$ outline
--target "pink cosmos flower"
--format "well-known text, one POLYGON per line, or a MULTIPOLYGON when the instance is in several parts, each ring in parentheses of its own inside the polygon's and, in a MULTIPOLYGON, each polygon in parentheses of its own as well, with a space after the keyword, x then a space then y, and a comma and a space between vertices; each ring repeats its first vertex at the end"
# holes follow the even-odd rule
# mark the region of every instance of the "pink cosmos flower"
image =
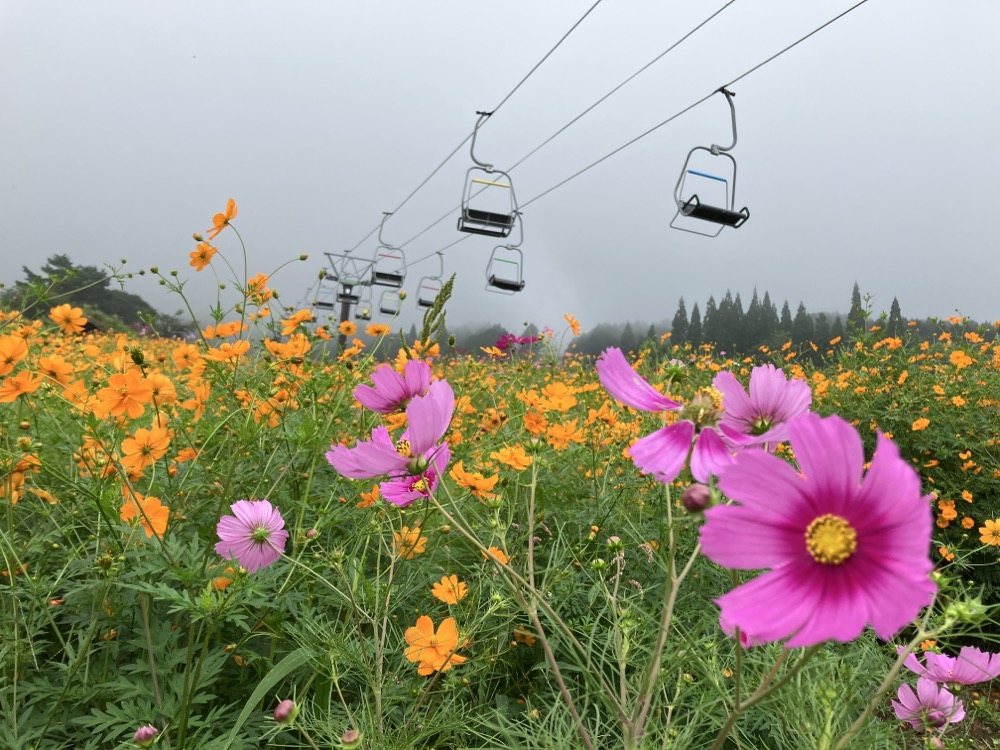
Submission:
POLYGON ((448 464, 450 457, 450 453, 447 443, 443 443, 435 450, 430 451, 424 456, 427 462, 427 466, 422 472, 415 474, 406 473, 380 483, 379 487, 381 496, 388 502, 401 507, 407 506, 417 499, 429 497, 433 493, 437 486, 440 473, 448 464))
MULTIPOLYGON (((904 665, 912 671, 935 682, 969 685, 990 680, 1000 676, 1000 654, 992 654, 973 647, 961 647, 957 658, 928 651, 924 651, 926 666, 921 665, 915 654, 909 654, 904 661, 904 665)), ((898 651, 902 652, 903 648, 899 646, 898 651)))
POLYGON ((387 364, 381 364, 376 367, 371 376, 373 386, 358 384, 353 391, 354 398, 370 410, 382 413, 391 413, 401 408, 413 397, 426 394, 430 384, 430 367, 424 360, 409 360, 405 363, 402 376, 387 364))
POLYGON ((891 701, 896 716, 901 720, 906 721, 915 729, 923 729, 928 730, 939 729, 949 723, 961 721, 965 715, 963 702, 945 688, 937 685, 930 679, 920 677, 917 682, 917 692, 908 684, 901 684, 897 692, 898 701, 891 701))
MULTIPOLYGON (((742 630, 739 631, 741 648, 748 648, 763 644, 763 641, 749 634, 742 630)), ((720 627, 727 636, 731 638, 735 637, 736 628, 720 615, 719 622, 720 627)))
POLYGON ((266 500, 238 500, 230 506, 234 516, 221 516, 217 526, 217 533, 220 539, 213 548, 220 556, 234 559, 251 573, 266 566, 280 557, 283 552, 288 535, 284 528, 285 523, 279 511, 266 500))
POLYGON ((413 397, 406 406, 407 429, 395 444, 382 424, 373 429, 370 440, 358 441, 353 449, 336 443, 326 454, 327 461, 342 475, 353 478, 369 478, 386 474, 396 477, 422 473, 431 461, 439 475, 446 466, 440 460, 442 444, 437 445, 449 427, 454 406, 454 393, 448 382, 440 379, 431 382, 425 395, 413 397))
POLYGON ((684 467, 690 453, 690 471, 697 481, 706 482, 732 461, 731 454, 714 426, 719 417, 721 402, 716 391, 701 392, 686 407, 658 392, 630 366, 620 349, 613 347, 605 350, 595 363, 600 381, 609 394, 624 405, 640 410, 653 412, 678 410, 682 418, 655 431, 637 441, 628 449, 636 466, 642 471, 653 474, 659 481, 666 483, 673 481, 684 467))
POLYGON ((739 504, 721 505, 706 509, 699 537, 705 554, 723 567, 770 570, 717 599, 723 618, 765 642, 787 638, 788 647, 804 646, 832 639, 849 642, 869 623, 884 640, 912 620, 937 590, 929 576, 932 566, 928 553, 931 530, 930 500, 920 494, 920 480, 911 466, 899 456, 898 448, 880 432, 869 470, 863 475, 863 446, 856 429, 838 416, 823 418, 809 412, 788 425, 789 437, 800 471, 773 455, 758 450, 738 452, 732 465, 722 471, 718 484, 722 492, 739 504))
POLYGON ((772 445, 787 439, 787 426, 790 421, 808 411, 811 401, 811 392, 807 383, 798 379, 785 379, 782 370, 769 364, 752 368, 749 384, 749 394, 730 371, 718 372, 713 380, 713 387, 722 393, 723 416, 717 428, 731 446, 772 445))

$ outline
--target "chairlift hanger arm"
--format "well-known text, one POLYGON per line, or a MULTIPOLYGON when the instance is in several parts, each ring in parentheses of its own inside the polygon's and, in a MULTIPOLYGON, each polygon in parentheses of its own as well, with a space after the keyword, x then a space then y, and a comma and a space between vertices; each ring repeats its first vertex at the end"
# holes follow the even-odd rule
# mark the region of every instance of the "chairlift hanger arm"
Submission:
POLYGON ((383 240, 382 233, 386 220, 393 215, 393 212, 385 212, 384 210, 382 220, 379 227, 378 238, 380 245, 386 247, 390 249, 396 249, 391 245, 383 240))
POLYGON ((737 132, 735 112, 735 108, 733 98, 735 94, 724 87, 717 91, 725 96, 731 112, 732 134, 733 136, 731 145, 727 147, 720 146, 712 143, 711 150, 713 154, 732 150, 735 146, 737 142, 737 132))
POLYGON ((477 134, 480 127, 493 113, 491 112, 477 111, 476 113, 479 117, 474 127, 471 145, 470 146, 470 155, 474 163, 488 172, 493 172, 493 165, 481 161, 476 158, 474 152, 477 134))

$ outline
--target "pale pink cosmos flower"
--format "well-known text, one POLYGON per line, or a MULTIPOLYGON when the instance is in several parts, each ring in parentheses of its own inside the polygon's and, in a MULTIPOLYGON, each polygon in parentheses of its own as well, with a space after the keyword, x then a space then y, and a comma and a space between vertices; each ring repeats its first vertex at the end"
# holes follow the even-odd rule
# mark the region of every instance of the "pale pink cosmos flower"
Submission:
POLYGON ((755 445, 773 445, 787 439, 787 424, 808 411, 811 401, 811 393, 808 383, 798 379, 786 379, 782 371, 771 364, 752 368, 748 393, 730 371, 723 371, 716 374, 712 386, 722 393, 723 415, 718 427, 723 436, 730 445, 736 447, 755 445))
POLYGON ((917 690, 915 694, 910 684, 901 684, 897 692, 898 701, 890 700, 897 718, 907 722, 915 729, 933 730, 942 728, 948 723, 954 723, 962 720, 965 715, 963 702, 945 688, 924 677, 920 677, 917 682, 917 690))
MULTIPOLYGON (((957 657, 943 655, 928 651, 924 651, 925 666, 920 663, 915 654, 908 654, 903 664, 912 671, 935 682, 969 685, 990 680, 1000 676, 1000 654, 989 653, 973 647, 961 647, 957 657)), ((898 651, 902 652, 903 648, 899 646, 898 651)))
POLYGON ((454 406, 454 392, 446 380, 433 380, 425 395, 412 397, 405 409, 407 428, 399 440, 394 443, 386 428, 381 425, 373 429, 369 440, 358 441, 353 449, 336 443, 326 454, 327 461, 342 475, 353 478, 368 478, 384 475, 395 477, 421 473, 431 464, 440 475, 446 467, 446 462, 441 461, 443 443, 439 442, 449 427, 454 406))
POLYGON ((373 386, 362 384, 356 386, 353 393, 355 399, 370 410, 382 413, 389 413, 402 409, 411 398, 426 394, 430 385, 430 367, 424 360, 408 360, 403 367, 403 373, 399 374, 393 367, 387 364, 379 364, 371 375, 373 386))
POLYGON ((678 410, 682 418, 641 438, 628 448, 634 463, 642 471, 653 474, 659 481, 666 483, 673 481, 683 468, 690 453, 690 472, 698 482, 706 482, 732 461, 730 453, 714 426, 720 416, 721 402, 718 392, 702 392, 686 406, 658 392, 630 366, 620 349, 613 347, 605 350, 595 364, 601 383, 611 396, 625 405, 640 410, 654 412, 678 410))
POLYGON ((250 572, 263 568, 278 559, 284 551, 288 533, 284 528, 284 521, 279 511, 266 500, 238 500, 230 506, 234 516, 221 516, 217 526, 217 532, 220 539, 213 549, 223 557, 234 559, 250 572))
POLYGON ((715 506, 705 511, 700 536, 703 552, 716 563, 729 568, 770 570, 717 598, 723 619, 763 641, 787 640, 786 647, 808 646, 830 639, 846 642, 856 637, 869 622, 880 638, 888 639, 928 605, 936 588, 930 577, 931 508, 928 498, 921 495, 919 476, 900 456, 896 446, 880 432, 869 469, 865 474, 863 447, 857 431, 841 417, 804 414, 789 425, 789 440, 800 470, 761 450, 741 451, 720 475, 718 487, 737 504, 715 506))

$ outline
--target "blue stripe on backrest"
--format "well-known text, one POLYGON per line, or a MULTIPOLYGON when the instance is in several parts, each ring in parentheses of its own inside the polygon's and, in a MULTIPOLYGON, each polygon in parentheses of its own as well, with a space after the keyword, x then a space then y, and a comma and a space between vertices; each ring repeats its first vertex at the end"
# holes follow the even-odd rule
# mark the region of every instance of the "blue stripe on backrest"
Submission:
POLYGON ((728 181, 724 178, 706 173, 691 169, 686 170, 688 173, 719 181, 725 183, 728 181))

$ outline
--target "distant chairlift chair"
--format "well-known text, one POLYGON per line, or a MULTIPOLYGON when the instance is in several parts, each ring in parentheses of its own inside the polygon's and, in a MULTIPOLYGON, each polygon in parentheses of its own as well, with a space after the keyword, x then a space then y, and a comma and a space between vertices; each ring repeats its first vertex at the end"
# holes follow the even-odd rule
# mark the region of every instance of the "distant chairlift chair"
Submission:
POLYGON ((399 314, 401 303, 399 292, 390 290, 384 290, 381 296, 379 307, 379 312, 384 315, 395 316, 399 314))
POLYGON ((315 298, 313 302, 313 307, 320 310, 333 310, 335 306, 336 295, 337 291, 335 287, 325 283, 325 277, 319 284, 315 298))
POLYGON ((364 321, 371 320, 372 316, 372 290, 370 285, 364 285, 359 300, 356 306, 354 314, 355 319, 364 321))
POLYGON ((439 273, 435 276, 425 276, 420 281, 417 292, 417 303, 418 307, 425 308, 433 307, 437 296, 441 289, 444 272, 443 257, 442 252, 437 253, 439 264, 439 273))
POLYGON ((490 164, 480 161, 475 157, 474 150, 477 132, 481 124, 493 113, 477 112, 479 116, 475 126, 470 149, 470 155, 475 165, 467 171, 457 228, 464 232, 502 238, 509 236, 514 226, 518 209, 515 195, 509 175, 505 172, 496 169, 490 164))
POLYGON ((373 285, 392 287, 398 289, 402 287, 406 277, 406 265, 405 256, 401 248, 396 248, 382 239, 382 229, 387 218, 393 214, 389 212, 383 212, 383 218, 379 230, 379 243, 373 263, 372 280, 373 285))
POLYGON ((725 147, 714 144, 709 147, 696 146, 689 152, 674 192, 677 212, 670 224, 672 228, 712 237, 717 236, 725 226, 739 228, 749 217, 749 210, 745 207, 735 211, 736 161, 729 151, 735 147, 737 140, 735 109, 731 92, 724 88, 719 90, 725 96, 730 108, 733 138, 731 146, 725 147))
POLYGON ((525 284, 523 277, 523 255, 520 246, 523 241, 523 227, 519 221, 520 233, 520 240, 515 244, 500 245, 494 248, 489 260, 486 271, 487 291, 511 295, 517 292, 523 291, 525 284))

